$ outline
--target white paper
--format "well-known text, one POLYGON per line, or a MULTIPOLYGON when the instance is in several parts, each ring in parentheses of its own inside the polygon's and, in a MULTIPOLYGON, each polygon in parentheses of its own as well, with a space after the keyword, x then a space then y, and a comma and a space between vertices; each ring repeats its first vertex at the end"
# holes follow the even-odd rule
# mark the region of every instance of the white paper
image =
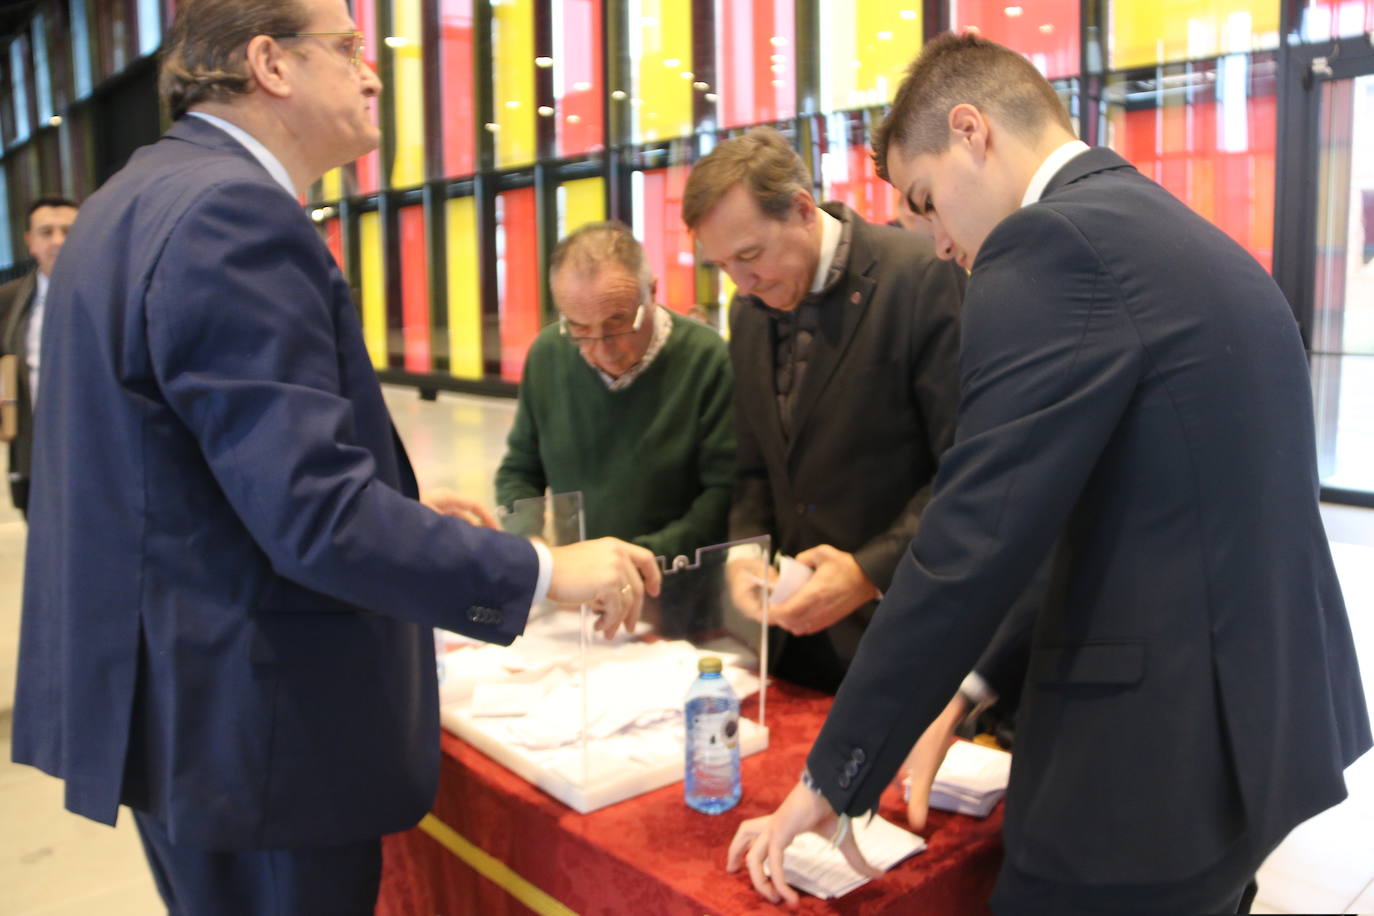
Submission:
POLYGON ((809 580, 814 573, 814 569, 800 562, 789 556, 779 556, 779 575, 773 586, 770 598, 770 602, 779 603, 786 601, 803 585, 809 580))
MULTIPOLYGON (((796 838, 784 853, 785 878, 794 888, 823 899, 840 897, 868 882, 867 878, 850 867, 839 848, 831 845, 829 840, 814 833, 804 833, 796 838)), ((867 862, 884 873, 900 862, 926 848, 925 839, 875 815, 872 819, 854 818, 851 827, 857 844, 867 862)))

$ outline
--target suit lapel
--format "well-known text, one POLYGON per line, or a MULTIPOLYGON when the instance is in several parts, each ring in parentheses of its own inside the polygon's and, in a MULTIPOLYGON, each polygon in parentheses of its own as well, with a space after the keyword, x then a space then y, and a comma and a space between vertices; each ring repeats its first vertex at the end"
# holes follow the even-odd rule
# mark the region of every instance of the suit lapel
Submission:
POLYGON ((840 365, 867 309, 876 285, 868 274, 874 262, 863 237, 864 225, 854 220, 853 214, 845 213, 845 219, 853 220, 847 271, 829 297, 830 301, 821 307, 819 325, 813 338, 808 364, 796 405, 789 448, 798 441, 822 394, 840 365))
POLYGON ((776 358, 773 323, 758 305, 742 298, 736 298, 734 308, 739 310, 732 332, 736 338, 732 345, 737 353, 748 357, 735 363, 736 384, 741 390, 766 392, 766 408, 757 419, 761 426, 758 437, 761 448, 766 448, 766 443, 785 443, 778 410, 775 381, 775 362, 776 358))

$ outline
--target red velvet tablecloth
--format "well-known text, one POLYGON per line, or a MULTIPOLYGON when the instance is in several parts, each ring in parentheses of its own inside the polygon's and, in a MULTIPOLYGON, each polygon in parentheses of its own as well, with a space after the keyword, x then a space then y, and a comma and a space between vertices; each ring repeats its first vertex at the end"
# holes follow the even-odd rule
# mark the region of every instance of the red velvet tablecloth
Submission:
MULTIPOLYGON (((744 800, 732 811, 713 817, 686 808, 680 782, 586 815, 574 812, 451 734, 443 732, 440 788, 432 814, 421 827, 386 838, 378 916, 525 914, 745 914, 782 912, 758 896, 744 873, 728 875, 723 868, 729 842, 740 820, 771 812, 795 783, 831 698, 775 681, 768 696, 769 749, 743 760, 744 800)), ((833 901, 803 895, 799 913, 876 914, 880 913, 983 914, 1001 857, 1002 805, 984 820, 932 811, 925 834, 929 847, 877 880, 833 901)), ((904 825, 904 806, 896 789, 888 789, 880 813, 904 825)))

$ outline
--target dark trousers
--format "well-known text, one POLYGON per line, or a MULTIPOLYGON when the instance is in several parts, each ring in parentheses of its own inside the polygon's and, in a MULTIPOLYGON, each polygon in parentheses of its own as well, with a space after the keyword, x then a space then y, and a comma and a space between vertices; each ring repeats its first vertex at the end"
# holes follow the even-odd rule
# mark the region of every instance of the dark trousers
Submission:
POLYGON ((172 844, 165 829, 148 815, 135 811, 134 816, 158 890, 171 916, 370 916, 374 912, 381 874, 381 838, 334 847, 229 852, 189 848, 172 844))
POLYGON ((990 903, 993 913, 1000 916, 1150 916, 1169 913, 1206 914, 1249 913, 1257 889, 1254 879, 1257 866, 1254 854, 1238 845, 1216 864, 1194 878, 1166 884, 1085 886, 1060 884, 1021 872, 1004 859, 990 903))

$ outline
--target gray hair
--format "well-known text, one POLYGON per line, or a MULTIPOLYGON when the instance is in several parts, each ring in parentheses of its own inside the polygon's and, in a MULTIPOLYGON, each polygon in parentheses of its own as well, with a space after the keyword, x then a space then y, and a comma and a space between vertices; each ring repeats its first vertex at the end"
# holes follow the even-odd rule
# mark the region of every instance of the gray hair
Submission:
POLYGON ((550 261, 550 277, 566 268, 585 275, 594 275, 608 263, 618 265, 637 278, 644 303, 651 300, 653 277, 642 245, 634 236, 630 228, 621 222, 612 220, 586 224, 561 239, 554 248, 550 261))

